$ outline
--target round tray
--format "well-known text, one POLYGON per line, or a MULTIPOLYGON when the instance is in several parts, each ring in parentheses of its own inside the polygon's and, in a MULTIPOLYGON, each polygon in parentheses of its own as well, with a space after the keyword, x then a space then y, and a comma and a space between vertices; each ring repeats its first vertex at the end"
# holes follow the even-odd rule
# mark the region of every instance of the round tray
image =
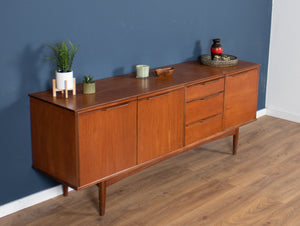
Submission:
POLYGON ((233 66, 238 64, 238 60, 237 57, 230 55, 225 54, 222 56, 226 56, 230 59, 223 60, 225 59, 219 58, 221 59, 216 59, 212 60, 210 54, 205 54, 207 55, 202 55, 200 59, 201 63, 205 65, 217 67, 222 67, 233 66))

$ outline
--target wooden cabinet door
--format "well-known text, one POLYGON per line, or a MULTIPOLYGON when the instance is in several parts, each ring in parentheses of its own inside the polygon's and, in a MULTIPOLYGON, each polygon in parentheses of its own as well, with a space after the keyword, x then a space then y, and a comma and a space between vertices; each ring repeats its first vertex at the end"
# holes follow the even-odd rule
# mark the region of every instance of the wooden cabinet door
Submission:
POLYGON ((32 152, 33 168, 40 170, 58 180, 66 183, 71 186, 76 187, 78 186, 78 165, 76 149, 75 117, 75 113, 34 98, 30 98, 31 116, 32 147, 32 152))
POLYGON ((155 95, 142 99, 138 101, 138 163, 141 163, 163 155, 167 153, 182 147, 183 145, 184 111, 184 89, 182 89, 155 95))
POLYGON ((79 115, 78 119, 79 131, 80 185, 82 186, 122 170, 136 165, 136 109, 137 101, 133 101, 128 103, 124 103, 85 113, 79 115))
POLYGON ((258 69, 254 69, 249 71, 237 74, 230 75, 225 77, 225 98, 224 121, 224 128, 226 129, 246 122, 256 118, 257 103, 258 89, 258 69))

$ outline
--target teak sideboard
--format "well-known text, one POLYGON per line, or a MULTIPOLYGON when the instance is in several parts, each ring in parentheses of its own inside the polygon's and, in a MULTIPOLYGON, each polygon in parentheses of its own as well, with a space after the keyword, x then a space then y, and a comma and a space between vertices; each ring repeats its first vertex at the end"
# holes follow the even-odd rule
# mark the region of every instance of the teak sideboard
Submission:
POLYGON ((99 215, 105 215, 105 205, 106 187, 128 176, 168 158, 206 143, 228 136, 233 136, 233 154, 237 154, 239 127, 255 120, 256 116, 258 88, 259 64, 241 61, 236 66, 219 68, 201 65, 197 60, 173 65, 175 69, 172 79, 164 80, 158 79, 151 69, 149 78, 143 79, 136 79, 135 73, 107 78, 96 81, 96 94, 82 95, 82 84, 77 84, 77 95, 69 95, 68 100, 62 95, 53 96, 50 90, 30 95, 33 168, 45 173, 63 184, 64 195, 68 195, 68 186, 78 190, 94 185, 99 185, 99 215))

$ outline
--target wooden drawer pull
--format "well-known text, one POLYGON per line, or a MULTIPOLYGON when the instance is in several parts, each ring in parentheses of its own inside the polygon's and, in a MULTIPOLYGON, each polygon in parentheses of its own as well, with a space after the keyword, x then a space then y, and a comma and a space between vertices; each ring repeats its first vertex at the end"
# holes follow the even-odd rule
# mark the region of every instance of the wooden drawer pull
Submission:
POLYGON ((246 74, 249 72, 247 71, 248 72, 244 72, 233 74, 227 76, 229 77, 235 77, 241 75, 246 74))
POLYGON ((228 75, 228 77, 235 77, 239 75, 241 75, 241 73, 236 74, 228 75))
POLYGON ((186 102, 188 103, 195 102, 193 101, 205 100, 219 95, 223 93, 223 91, 221 91, 219 92, 205 97, 192 100, 186 102))
POLYGON ((102 109, 100 110, 104 111, 109 111, 115 109, 124 107, 129 105, 130 101, 129 103, 124 104, 111 107, 102 109))
POLYGON ((188 127, 195 124, 202 123, 206 121, 217 117, 221 115, 223 113, 219 113, 219 114, 214 115, 204 119, 196 121, 197 122, 193 122, 191 123, 186 125, 186 127, 188 127))
POLYGON ((147 100, 151 100, 159 97, 166 96, 170 93, 168 92, 163 94, 162 94, 150 97, 146 98, 147 100))
POLYGON ((200 85, 204 85, 216 82, 220 79, 216 79, 218 80, 214 80, 200 83, 200 85))
POLYGON ((198 99, 201 100, 205 100, 210 98, 213 97, 220 95, 220 94, 224 92, 222 91, 219 92, 208 96, 198 99))

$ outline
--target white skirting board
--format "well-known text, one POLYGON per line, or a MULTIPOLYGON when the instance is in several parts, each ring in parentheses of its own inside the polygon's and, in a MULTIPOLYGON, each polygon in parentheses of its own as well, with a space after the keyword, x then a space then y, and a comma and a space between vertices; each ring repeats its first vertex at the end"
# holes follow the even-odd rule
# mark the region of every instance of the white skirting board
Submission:
MULTIPOLYGON (((60 185, 55 187, 54 187, 28 196, 15 201, 10 202, 1 206, 0 207, 0 217, 3 217, 23 209, 34 205, 50 199, 63 194, 62 186, 60 185)), ((293 119, 297 119, 300 123, 300 118, 294 117, 295 116, 288 118, 289 115, 278 112, 272 111, 266 109, 262 109, 262 110, 257 111, 257 118, 258 118, 265 115, 269 115, 281 118, 280 115, 284 119, 290 120, 293 119)), ((69 188, 69 190, 74 190, 70 188, 69 188)))
POLYGON ((262 109, 258 111, 257 110, 256 117, 257 118, 261 117, 267 114, 267 110, 265 109, 266 108, 262 109))
MULTIPOLYGON (((62 185, 58 185, 58 186, 48 189, 41 191, 25 197, 8 203, 1 206, 0 207, 0 218, 18 211, 37 204, 63 194, 63 192, 62 185)), ((69 191, 74 189, 69 188, 69 191)))
POLYGON ((284 119, 286 120, 295 122, 300 123, 300 115, 293 114, 285 112, 272 109, 269 109, 268 107, 267 111, 267 115, 272 116, 278 118, 284 119))

